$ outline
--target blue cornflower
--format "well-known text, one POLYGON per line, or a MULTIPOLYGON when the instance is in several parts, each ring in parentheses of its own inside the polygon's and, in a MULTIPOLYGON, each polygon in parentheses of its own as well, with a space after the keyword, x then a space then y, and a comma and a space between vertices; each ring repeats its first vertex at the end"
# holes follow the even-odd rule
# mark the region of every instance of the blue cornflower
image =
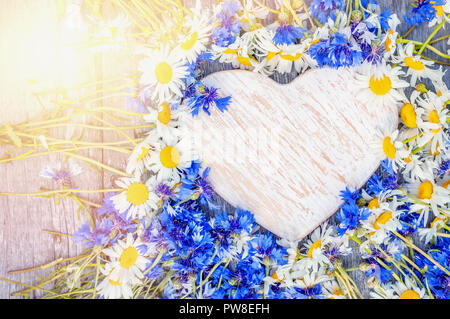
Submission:
POLYGON ((83 243, 87 247, 92 247, 95 245, 100 246, 108 242, 110 232, 112 228, 112 222, 108 219, 104 219, 101 221, 96 221, 96 226, 95 230, 91 230, 89 222, 82 225, 73 236, 74 242, 79 243, 83 243))
POLYGON ((275 240, 272 234, 268 233, 264 234, 257 234, 251 242, 252 246, 251 250, 254 254, 262 259, 263 263, 272 262, 277 264, 282 265, 287 263, 287 259, 284 258, 287 256, 286 250, 282 247, 277 245, 275 240))
POLYGON ((343 200, 346 202, 356 202, 356 201, 360 196, 359 191, 358 189, 354 189, 356 190, 352 192, 347 186, 346 189, 340 192, 340 196, 342 200, 343 200))
POLYGON ((344 34, 335 33, 327 40, 322 40, 311 46, 308 52, 317 62, 321 68, 322 67, 327 65, 334 68, 338 68, 344 66, 352 66, 360 64, 363 60, 362 50, 353 47, 344 34))
POLYGON ((346 202, 341 208, 337 215, 338 220, 340 221, 340 225, 338 227, 338 232, 340 236, 344 235, 346 231, 355 229, 359 226, 360 222, 367 219, 372 212, 365 207, 359 209, 358 205, 354 202, 346 202))
POLYGON ((436 9, 433 7, 445 5, 445 0, 415 0, 415 3, 413 4, 414 8, 407 12, 404 16, 404 21, 408 24, 412 26, 417 26, 424 22, 428 22, 432 20, 436 17, 436 9))
POLYGON ((310 6, 310 11, 312 16, 318 20, 322 24, 326 22, 333 11, 337 10, 341 10, 344 8, 344 4, 345 4, 344 0, 313 0, 310 6))
POLYGON ((218 93, 218 89, 213 87, 208 87, 199 81, 196 87, 197 94, 194 96, 188 99, 188 105, 190 106, 192 115, 196 117, 201 109, 209 115, 210 115, 209 110, 211 106, 216 106, 222 113, 226 110, 231 101, 231 96, 220 98, 218 93))
POLYGON ((287 44, 285 45, 297 44, 299 38, 303 38, 304 37, 303 32, 307 31, 306 30, 300 27, 295 27, 291 25, 290 25, 285 24, 278 27, 274 36, 272 40, 275 44, 280 45, 287 44))
POLYGON ((187 75, 186 75, 184 80, 188 87, 194 84, 197 80, 196 81, 197 76, 196 72, 197 68, 202 61, 212 61, 212 53, 207 51, 203 51, 196 59, 196 61, 190 63, 186 63, 187 69, 187 75))
POLYGON ((236 1, 231 0, 229 1, 224 1, 221 5, 221 11, 215 16, 219 19, 220 25, 213 30, 211 37, 214 43, 219 46, 224 47, 228 46, 235 42, 236 38, 240 31, 242 23, 235 16, 236 13, 241 7, 240 3, 236 1))
POLYGON ((325 298, 321 295, 322 291, 322 288, 320 284, 317 284, 311 287, 302 288, 296 287, 290 287, 285 290, 285 294, 288 299, 321 299, 325 298))
MULTIPOLYGON (((450 276, 448 275, 435 265, 427 259, 423 259, 423 262, 427 265, 428 269, 425 275, 427 279, 428 284, 433 295, 438 299, 450 299, 450 276)), ((447 238, 441 241, 440 241, 439 245, 434 245, 433 249, 429 250, 427 253, 438 263, 445 269, 450 269, 450 239, 447 238)))

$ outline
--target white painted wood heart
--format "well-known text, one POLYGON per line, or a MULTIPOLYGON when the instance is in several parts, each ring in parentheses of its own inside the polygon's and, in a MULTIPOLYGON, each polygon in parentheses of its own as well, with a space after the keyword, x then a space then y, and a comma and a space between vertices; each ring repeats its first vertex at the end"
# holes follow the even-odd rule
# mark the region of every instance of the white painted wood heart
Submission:
POLYGON ((204 165, 211 168, 210 181, 216 192, 230 204, 253 212, 257 222, 280 237, 292 240, 300 240, 333 214, 342 203, 339 194, 347 186, 360 188, 378 167, 379 160, 369 145, 374 139, 375 130, 392 129, 397 126, 397 109, 393 104, 378 108, 369 108, 358 101, 354 96, 352 70, 319 69, 308 71, 288 84, 282 85, 260 74, 240 70, 224 71, 212 74, 205 78, 204 82, 220 89, 221 94, 233 96, 228 110, 223 113, 214 108, 210 117, 204 112, 188 124, 188 131, 204 165))

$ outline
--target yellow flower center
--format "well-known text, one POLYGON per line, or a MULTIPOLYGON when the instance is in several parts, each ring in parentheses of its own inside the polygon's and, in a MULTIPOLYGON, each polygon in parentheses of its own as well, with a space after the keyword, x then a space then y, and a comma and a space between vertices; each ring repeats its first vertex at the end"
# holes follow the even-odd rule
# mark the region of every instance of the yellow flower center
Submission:
POLYGON ((344 295, 343 291, 341 289, 337 288, 333 293, 333 295, 341 296, 344 295))
POLYGON ((395 33, 391 30, 389 30, 388 33, 388 35, 385 42, 385 49, 386 51, 390 51, 391 49, 392 40, 391 40, 390 36, 394 34, 395 33))
POLYGON ((114 286, 118 286, 122 284, 121 283, 119 280, 115 281, 111 279, 109 279, 109 283, 114 286))
POLYGON ((167 103, 166 104, 165 102, 160 105, 160 110, 158 113, 158 120, 161 124, 166 125, 169 123, 171 116, 171 110, 167 103))
POLYGON ((412 290, 406 290, 400 295, 400 299, 420 299, 420 296, 416 291, 412 290))
POLYGON ((450 184, 450 180, 448 180, 445 182, 444 183, 442 186, 443 188, 448 189, 448 187, 450 184))
POLYGON ((379 79, 376 79, 373 75, 371 78, 369 82, 369 86, 373 93, 377 95, 384 95, 388 93, 391 89, 392 87, 392 83, 389 77, 383 75, 383 77, 379 79))
POLYGON ((391 138, 389 137, 385 137, 383 141, 383 150, 386 156, 390 159, 394 159, 396 154, 396 149, 394 145, 391 141, 391 138))
POLYGON ((430 227, 431 228, 433 228, 435 223, 439 221, 444 220, 438 217, 435 217, 433 221, 431 222, 430 227))
POLYGON ((379 208, 379 201, 377 197, 373 199, 368 203, 368 208, 371 209, 375 208, 379 208))
POLYGON ((407 127, 411 128, 415 128, 417 127, 416 118, 416 113, 414 108, 412 104, 411 103, 408 103, 404 104, 401 110, 401 118, 403 122, 407 127))
POLYGON ((170 82, 172 79, 173 75, 173 71, 171 66, 166 62, 161 62, 156 66, 155 71, 155 75, 158 82, 162 84, 166 84, 170 82))
POLYGON ((418 71, 424 70, 425 66, 424 65, 421 61, 417 61, 412 58, 414 57, 407 57, 404 59, 406 66, 408 66, 410 68, 415 70, 418 71))
POLYGON ((441 97, 442 95, 442 91, 438 90, 436 94, 437 94, 438 97, 441 97))
POLYGON ((280 58, 281 58, 288 61, 295 61, 299 59, 302 55, 301 53, 298 53, 294 56, 290 54, 283 54, 282 50, 280 53, 280 58))
POLYGON ((409 156, 403 159, 406 163, 410 163, 412 160, 412 155, 410 152, 409 156))
POLYGON ((247 66, 252 66, 252 64, 249 58, 250 57, 239 56, 236 58, 238 62, 247 66))
MULTIPOLYGON (((440 121, 438 113, 436 110, 434 110, 430 112, 429 117, 429 121, 432 123, 436 124, 440 124, 440 121)), ((432 129, 432 132, 436 133, 439 132, 440 128, 436 128, 438 129, 432 129)))
POLYGON ((426 181, 420 184, 418 192, 418 197, 421 199, 431 199, 433 192, 433 185, 430 181, 426 181))
POLYGON ((278 54, 275 52, 268 52, 267 57, 266 56, 267 61, 269 61, 278 54))
POLYGON ((437 142, 436 145, 434 152, 432 148, 431 147, 430 145, 430 155, 436 156, 440 154, 439 147, 439 142, 437 142))
MULTIPOLYGON (((433 7, 436 11, 436 16, 442 16, 444 15, 444 11, 443 6, 433 6, 433 7)), ((434 2, 429 2, 432 3, 436 3, 434 2)))
POLYGON ((161 151, 160 156, 160 160, 163 166, 164 166, 168 168, 173 168, 177 166, 180 161, 180 155, 178 151, 175 147, 171 146, 165 146, 161 151))
POLYGON ((379 216, 376 220, 374 224, 374 228, 378 230, 381 226, 379 225, 383 225, 387 223, 392 217, 392 213, 388 211, 389 212, 385 212, 379 216))
POLYGON ((120 257, 120 265, 124 268, 128 268, 132 267, 135 263, 138 257, 138 252, 136 248, 132 246, 130 246, 123 251, 120 257))
POLYGON ((319 240, 315 242, 310 246, 310 249, 309 249, 307 254, 309 258, 312 258, 312 254, 314 250, 315 249, 320 248, 322 244, 321 240, 319 240))
POLYGON ((137 206, 142 204, 146 202, 148 198, 149 194, 149 191, 147 187, 144 183, 137 182, 130 185, 127 190, 126 195, 128 202, 132 204, 137 206))
POLYGON ((222 53, 227 54, 233 54, 237 53, 239 49, 235 49, 227 48, 226 50, 222 51, 222 53))
POLYGON ((191 50, 194 46, 196 43, 198 39, 198 34, 197 32, 193 32, 190 37, 190 38, 185 41, 180 45, 181 49, 186 50, 191 50))

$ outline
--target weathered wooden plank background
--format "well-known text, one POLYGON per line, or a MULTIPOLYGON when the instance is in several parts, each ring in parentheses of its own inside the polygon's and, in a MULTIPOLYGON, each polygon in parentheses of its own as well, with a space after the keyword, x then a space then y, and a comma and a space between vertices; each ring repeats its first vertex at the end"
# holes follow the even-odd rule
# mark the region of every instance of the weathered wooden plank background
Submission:
MULTIPOLYGON (((68 40, 57 18, 57 10, 54 0, 0 0, 0 126, 9 123, 13 124, 29 118, 40 110, 39 104, 30 94, 30 86, 53 87, 59 85, 69 86, 90 80, 95 80, 132 71, 132 64, 117 56, 101 59, 96 55, 82 55, 57 49, 60 44, 68 40), (31 85, 28 80, 39 75, 44 75, 40 83, 31 85), (48 46, 56 49, 49 52, 48 46)), ((71 234, 82 224, 88 220, 86 215, 77 216, 77 206, 72 200, 62 199, 58 205, 51 199, 32 197, 10 197, 0 196, 0 277, 31 284, 38 283, 36 277, 49 275, 50 269, 41 270, 10 275, 8 271, 42 265, 60 257, 74 256, 82 252, 82 247, 73 243, 70 238, 54 236, 42 230, 52 230, 71 234)), ((0 192, 38 192, 40 187, 55 188, 52 182, 39 177, 40 170, 47 164, 65 159, 61 156, 51 155, 0 164, 0 192)), ((112 187, 111 174, 96 171, 85 165, 81 164, 85 170, 75 181, 75 187, 82 189, 100 189, 112 187)), ((91 149, 81 153, 119 169, 124 169, 127 156, 100 149, 91 149)), ((390 7, 401 18, 410 4, 410 0, 378 0, 382 8, 390 7)), ((116 133, 105 131, 90 131, 84 136, 91 141, 100 142, 119 138, 116 133)), ((12 293, 24 287, 0 281, 0 298, 10 298, 12 293)), ((361 288, 364 295, 368 296, 363 273, 357 271, 350 273, 361 288)), ((423 26, 413 32, 412 38, 421 42, 428 36, 427 28, 423 26)), ((206 67, 203 71, 203 75, 230 67, 214 64, 206 67)), ((298 75, 292 74, 281 76, 276 74, 272 77, 279 82, 286 83, 298 75)), ((114 98, 107 101, 111 106, 125 105, 123 98, 114 98)), ((83 197, 89 200, 99 202, 102 196, 93 194, 83 197)), ((446 42, 442 41, 436 47, 443 52, 447 50, 446 42)), ((358 255, 345 260, 345 264, 351 264, 358 261, 358 255)), ((205 6, 210 6, 215 0, 202 0, 205 6)), ((64 136, 67 129, 63 127, 57 130, 64 136)), ((403 24, 400 28, 400 33, 406 32, 407 27, 403 24)), ((435 54, 430 54, 431 58, 436 58, 435 54)), ((224 206, 228 204, 218 199, 224 206)), ((38 297, 33 292, 30 297, 38 297)), ((445 34, 445 29, 438 34, 445 34)), ((7 150, 0 149, 0 154, 7 150)), ((330 222, 335 223, 333 217, 330 222)), ((448 83, 449 74, 446 77, 448 83)))

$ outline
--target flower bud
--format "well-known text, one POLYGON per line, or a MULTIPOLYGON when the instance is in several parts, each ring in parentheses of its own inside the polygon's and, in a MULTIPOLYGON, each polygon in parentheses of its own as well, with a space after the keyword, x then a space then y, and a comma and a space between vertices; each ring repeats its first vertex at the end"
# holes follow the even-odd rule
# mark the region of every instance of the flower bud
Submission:
POLYGON ((425 85, 424 83, 418 83, 416 86, 416 90, 420 92, 421 93, 427 93, 428 91, 428 90, 425 85))
POLYGON ((353 10, 351 13, 350 18, 352 23, 359 23, 361 20, 363 16, 361 11, 357 10, 353 10))

